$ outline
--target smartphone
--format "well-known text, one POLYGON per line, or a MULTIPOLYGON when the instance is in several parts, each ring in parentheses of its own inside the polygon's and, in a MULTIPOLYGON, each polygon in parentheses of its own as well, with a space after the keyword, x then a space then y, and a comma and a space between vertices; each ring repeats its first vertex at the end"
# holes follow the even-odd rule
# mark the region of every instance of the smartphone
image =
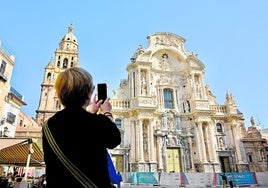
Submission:
POLYGON ((103 102, 106 100, 107 96, 107 84, 105 83, 101 83, 97 84, 97 91, 98 97, 98 101, 101 100, 103 100, 103 102))

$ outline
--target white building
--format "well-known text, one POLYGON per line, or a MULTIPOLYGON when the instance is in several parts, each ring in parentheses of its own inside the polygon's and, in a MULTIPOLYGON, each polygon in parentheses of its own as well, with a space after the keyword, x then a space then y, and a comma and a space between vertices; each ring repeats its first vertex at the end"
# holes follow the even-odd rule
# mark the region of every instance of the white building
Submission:
POLYGON ((114 91, 115 96, 111 98, 113 109, 113 114, 122 133, 123 141, 120 147, 112 152, 117 166, 120 170, 133 171, 196 172, 248 171, 248 164, 244 149, 240 140, 245 131, 244 118, 242 113, 238 110, 233 96, 227 91, 225 104, 221 105, 217 103, 216 98, 210 90, 208 85, 204 82, 205 72, 205 66, 198 58, 197 54, 184 50, 185 39, 172 33, 155 33, 148 36, 148 48, 141 47, 140 45, 127 66, 128 78, 121 80, 120 87, 114 91))
POLYGON ((12 75, 14 64, 15 66, 15 56, 13 55, 9 55, 8 51, 4 47, 1 43, 1 40, 0 42, 0 137, 14 137, 15 135, 16 125, 21 106, 26 104, 24 101, 23 96, 19 93, 12 87, 10 83, 12 75))

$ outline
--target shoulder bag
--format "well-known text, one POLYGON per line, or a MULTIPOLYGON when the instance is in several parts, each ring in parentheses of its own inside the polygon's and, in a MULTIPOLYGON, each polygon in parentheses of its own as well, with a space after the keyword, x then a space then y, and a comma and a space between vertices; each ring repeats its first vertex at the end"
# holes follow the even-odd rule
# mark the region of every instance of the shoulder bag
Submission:
POLYGON ((77 180, 86 188, 97 188, 97 186, 81 171, 67 158, 57 144, 46 122, 43 126, 44 133, 47 139, 50 146, 59 159, 62 163, 77 180))

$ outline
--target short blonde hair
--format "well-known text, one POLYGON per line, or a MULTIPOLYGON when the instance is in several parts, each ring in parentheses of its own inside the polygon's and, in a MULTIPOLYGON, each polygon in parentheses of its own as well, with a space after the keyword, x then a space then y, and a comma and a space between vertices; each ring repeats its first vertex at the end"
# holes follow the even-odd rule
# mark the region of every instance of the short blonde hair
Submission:
POLYGON ((83 106, 89 98, 89 93, 92 92, 93 88, 93 80, 91 74, 86 71, 85 69, 77 67, 73 67, 67 69, 59 74, 56 80, 55 85, 56 92, 58 96, 61 103, 65 106, 83 106))

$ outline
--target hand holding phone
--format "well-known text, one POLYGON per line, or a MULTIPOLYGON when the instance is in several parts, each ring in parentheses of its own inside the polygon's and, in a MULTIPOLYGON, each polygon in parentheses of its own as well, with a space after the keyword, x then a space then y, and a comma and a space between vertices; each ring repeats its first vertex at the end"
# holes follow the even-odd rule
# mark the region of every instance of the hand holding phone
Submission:
POLYGON ((101 100, 103 100, 102 103, 106 100, 107 96, 107 84, 105 83, 101 83, 97 84, 97 91, 98 97, 98 101, 101 100))

